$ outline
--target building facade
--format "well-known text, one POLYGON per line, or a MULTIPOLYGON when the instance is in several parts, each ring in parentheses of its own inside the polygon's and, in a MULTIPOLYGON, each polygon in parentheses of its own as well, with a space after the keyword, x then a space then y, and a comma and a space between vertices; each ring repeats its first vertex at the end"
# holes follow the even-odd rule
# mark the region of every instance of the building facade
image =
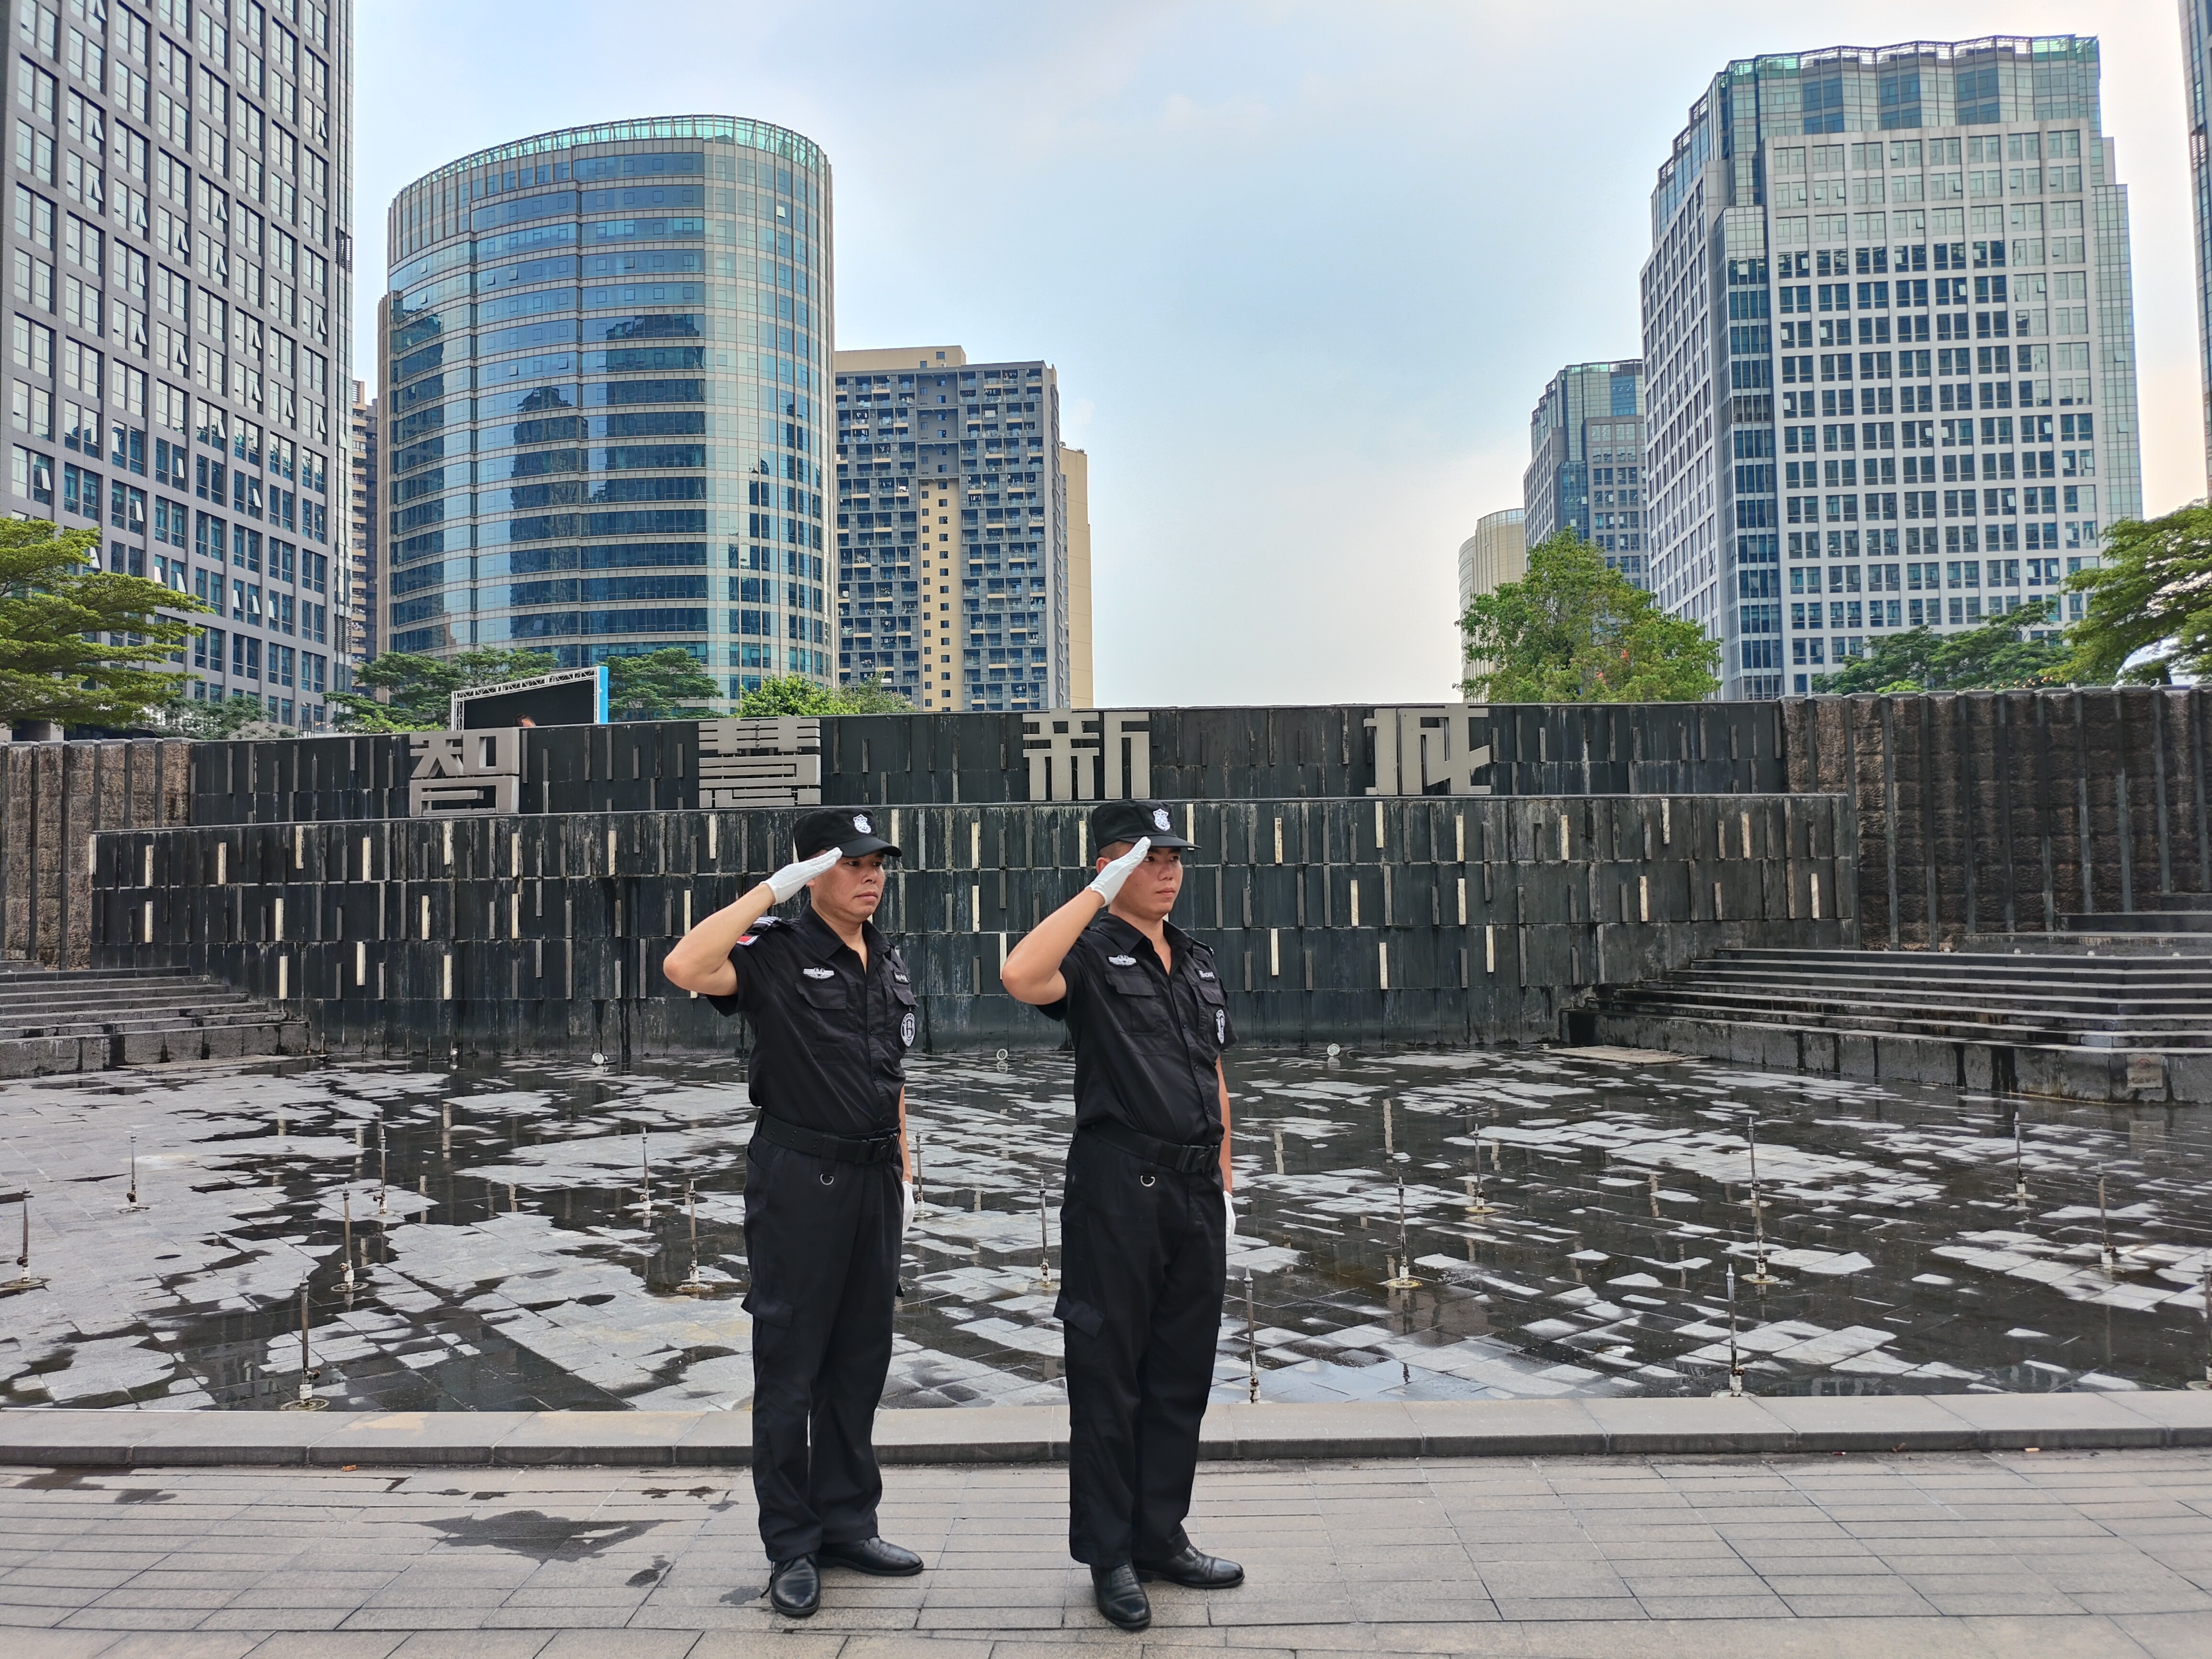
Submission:
POLYGON ((377 535, 380 525, 377 411, 377 399, 367 397, 363 382, 356 380, 349 424, 349 503, 347 560, 349 583, 345 615, 346 637, 343 657, 350 669, 378 655, 380 581, 377 535))
POLYGON ((1655 589, 1670 610, 1700 621, 1723 648, 1723 697, 1802 692, 1891 630, 1923 625, 1949 632, 2047 598, 2075 614, 2081 598, 2057 592, 2066 574, 2095 560, 2105 526, 2142 510, 2127 198, 2099 116, 2099 45, 2081 36, 1840 48, 1732 62, 1692 108, 1651 196, 1652 252, 1642 271, 1655 589))
POLYGON ((836 359, 837 447, 838 672, 842 681, 873 680, 894 689, 920 708, 1015 711, 1071 706, 1073 697, 1067 484, 1061 447, 1056 370, 1042 360, 969 364, 958 346, 838 352, 836 359))
POLYGON ((1060 452, 1067 528, 1068 598, 1071 708, 1096 707, 1093 629, 1091 555, 1087 451, 1064 446, 1060 452))
POLYGON ((10 514, 101 532, 100 558, 110 569, 149 577, 204 603, 193 646, 176 659, 196 699, 256 698, 267 721, 307 732, 326 726, 325 696, 343 646, 345 431, 351 355, 352 7, 349 0, 286 0, 231 9, 169 0, 143 6, 25 0, 12 6, 8 216, 3 229, 10 284, 10 514))
POLYGON ((1643 485, 1644 365, 1633 361, 1570 365, 1553 377, 1531 415, 1531 461, 1523 477, 1527 545, 1534 545, 1565 529, 1602 550, 1608 565, 1619 568, 1639 587, 1648 586, 1643 485))
POLYGON ((2212 5, 2206 0, 2180 0, 2185 87, 2190 148, 2204 427, 2209 487, 2212 487, 2212 127, 2208 127, 2208 82, 2212 82, 2212 5))
POLYGON ((769 678, 793 675, 829 684, 835 651, 824 515, 830 453, 824 423, 834 310, 831 172, 826 156, 802 135, 743 118, 704 115, 623 121, 548 132, 458 159, 403 189, 389 210, 390 270, 380 331, 385 648, 447 656, 479 647, 538 649, 565 668, 677 646, 696 657, 733 700, 769 678))
POLYGON ((1525 509, 1510 508, 1486 514, 1478 520, 1475 533, 1461 544, 1458 559, 1458 617, 1463 617, 1475 596, 1493 592, 1501 586, 1520 580, 1526 572, 1525 509))

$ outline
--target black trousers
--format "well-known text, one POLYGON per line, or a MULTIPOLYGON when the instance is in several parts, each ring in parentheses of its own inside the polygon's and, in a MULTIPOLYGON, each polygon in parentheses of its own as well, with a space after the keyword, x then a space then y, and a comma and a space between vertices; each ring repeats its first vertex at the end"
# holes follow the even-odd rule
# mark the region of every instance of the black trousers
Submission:
POLYGON ((752 1319, 754 1374, 752 1471, 761 1534, 769 1559, 777 1563, 816 1551, 823 1542, 851 1542, 876 1536, 882 1482, 872 1444, 872 1420, 886 1378, 890 1354, 901 1224, 900 1176, 897 1164, 856 1165, 813 1157, 754 1139, 749 1147, 744 1225, 751 1283, 744 1304, 752 1319))
POLYGON ((1096 1567, 1164 1559, 1184 1548, 1201 1421, 1210 1389, 1221 1318, 1225 1273, 1225 1225, 1219 1170, 1181 1176, 1079 1133, 1069 1149, 1062 1209, 1063 1286, 1055 1313, 1063 1324, 1070 1413, 1070 1549, 1073 1559, 1096 1567))

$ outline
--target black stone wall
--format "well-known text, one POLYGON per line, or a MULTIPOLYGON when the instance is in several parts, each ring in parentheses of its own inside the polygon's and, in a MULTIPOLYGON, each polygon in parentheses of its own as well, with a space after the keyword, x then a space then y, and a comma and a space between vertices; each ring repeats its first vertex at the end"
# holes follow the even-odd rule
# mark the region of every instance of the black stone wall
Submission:
MULTIPOLYGON (((1479 776, 1493 795, 1781 793, 1785 775, 1778 705, 1772 703, 1491 706, 1483 720, 1494 760, 1479 776)), ((1151 796, 1165 800, 1364 797, 1376 780, 1367 706, 1168 709, 1149 714, 1151 796)), ((1022 716, 977 714, 833 716, 822 721, 823 799, 825 805, 891 805, 1030 801, 1022 716)), ((191 821, 198 823, 287 823, 408 817, 408 738, 403 734, 194 744, 191 821)), ((699 806, 699 726, 672 720, 525 732, 521 810, 533 813, 683 810, 699 806)))
MULTIPOLYGON (((1197 843, 1176 919, 1216 950, 1242 1033, 1262 1040, 1467 1043, 1556 1040, 1595 986, 1645 978, 1728 945, 1829 947, 1856 940, 1850 804, 1834 797, 1642 796, 1180 801, 1174 808, 1197 843)), ((188 964, 264 996, 298 1003, 333 1052, 650 1052, 742 1046, 744 1034, 660 978, 659 960, 690 921, 731 901, 789 856, 789 810, 593 813, 179 828, 101 836, 93 921, 95 961, 188 964)), ((884 826, 906 849, 878 920, 913 969, 930 1048, 1054 1044, 1060 1029, 1001 993, 997 970, 1012 941, 1088 878, 1087 806, 1071 805, 894 807, 884 826)))

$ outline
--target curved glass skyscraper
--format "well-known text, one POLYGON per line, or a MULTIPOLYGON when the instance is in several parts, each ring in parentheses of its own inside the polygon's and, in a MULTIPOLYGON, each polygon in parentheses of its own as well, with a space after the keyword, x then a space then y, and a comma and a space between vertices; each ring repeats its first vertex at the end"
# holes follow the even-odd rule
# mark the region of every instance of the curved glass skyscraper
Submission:
POLYGON ((827 607, 823 508, 833 307, 830 167, 818 147, 798 133, 742 118, 690 115, 556 131, 461 158, 404 189, 389 210, 390 289, 380 312, 386 650, 445 655, 490 646, 545 650, 569 667, 676 645, 692 652, 733 697, 772 674, 832 681, 836 613, 827 607))

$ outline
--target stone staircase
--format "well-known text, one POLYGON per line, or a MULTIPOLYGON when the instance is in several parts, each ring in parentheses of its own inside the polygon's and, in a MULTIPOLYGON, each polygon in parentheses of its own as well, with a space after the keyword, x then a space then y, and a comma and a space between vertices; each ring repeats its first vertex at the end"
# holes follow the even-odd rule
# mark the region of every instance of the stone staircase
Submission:
POLYGON ((308 1046, 305 1023, 209 978, 175 968, 112 968, 57 970, 20 963, 0 963, 0 1079, 82 1072, 180 1060, 303 1054, 308 1046))
POLYGON ((2015 935, 1998 948, 1951 952, 1731 950, 1656 980, 1607 989, 1577 1029, 1595 1042, 1697 1054, 1764 1068, 1944 1084, 1978 1091, 2021 1092, 2095 1100, 2212 1102, 2212 955, 2090 954, 2092 933, 2073 935, 2074 950, 2029 949, 2015 935))

